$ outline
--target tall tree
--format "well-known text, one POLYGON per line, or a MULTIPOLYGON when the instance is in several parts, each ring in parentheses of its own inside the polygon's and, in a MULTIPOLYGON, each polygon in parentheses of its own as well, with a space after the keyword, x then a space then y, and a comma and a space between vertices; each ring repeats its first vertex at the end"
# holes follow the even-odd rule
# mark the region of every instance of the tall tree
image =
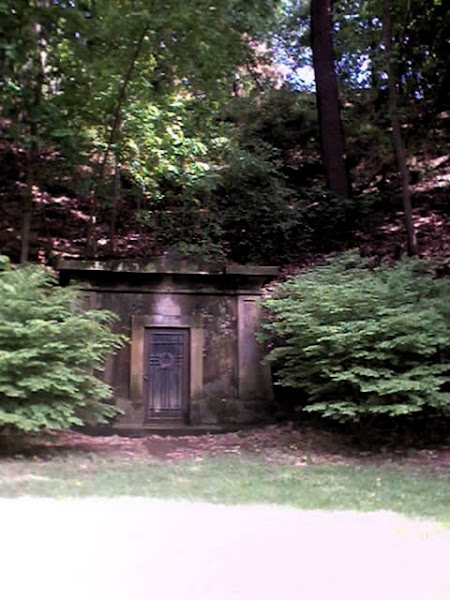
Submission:
MULTIPOLYGON (((2 99, 0 113, 4 120, 13 120, 16 145, 22 149, 28 144, 30 164, 24 213, 22 258, 27 258, 29 224, 31 220, 31 192, 39 186, 35 173, 39 172, 39 147, 46 147, 46 155, 65 162, 70 171, 83 164, 88 190, 83 190, 91 203, 87 232, 88 244, 95 255, 95 221, 101 208, 115 198, 118 189, 111 184, 117 175, 116 164, 121 161, 121 154, 132 142, 124 138, 137 127, 128 124, 145 114, 144 106, 168 105, 167 99, 199 100, 210 106, 219 93, 229 94, 234 76, 240 64, 245 64, 252 50, 249 41, 265 28, 279 0, 197 0, 190 2, 183 0, 105 0, 64 2, 60 0, 29 0, 21 2, 2 0, 0 4, 0 17, 6 33, 0 39, 0 66, 2 99)), ((164 152, 158 152, 158 139, 155 143, 140 150, 152 159, 153 163, 164 162, 164 152)))
POLYGON ((350 194, 350 186, 347 172, 343 131, 340 115, 340 108, 336 73, 335 69, 332 39, 332 19, 331 10, 332 0, 311 0, 311 42, 316 88, 316 97, 320 129, 322 158, 329 189, 339 195, 347 198, 350 194))
POLYGON ((68 80, 75 79, 73 69, 68 73, 62 71, 63 58, 73 42, 77 42, 74 34, 84 16, 84 8, 48 0, 31 0, 20 2, 5 0, 0 3, 0 18, 2 22, 2 35, 0 39, 0 90, 1 94, 0 113, 7 126, 5 130, 10 141, 14 142, 24 160, 22 182, 22 222, 20 230, 20 261, 27 262, 29 253, 31 224, 41 182, 41 151, 45 146, 48 154, 57 149, 59 155, 64 154, 77 129, 70 129, 69 104, 62 99, 69 99, 64 93, 68 80))
POLYGON ((33 205, 36 188, 40 147, 41 123, 43 119, 43 97, 46 80, 48 38, 53 20, 48 16, 49 0, 37 0, 36 2, 22 3, 10 10, 7 2, 0 5, 0 13, 4 26, 0 43, 1 57, 2 98, 1 107, 2 111, 11 121, 11 129, 16 133, 16 139, 21 139, 25 160, 25 174, 22 195, 22 211, 20 260, 25 263, 28 258, 33 205), (14 38, 18 30, 20 34, 20 42, 14 38))
MULTIPOLYGON (((88 253, 96 255, 95 222, 102 195, 107 188, 105 179, 111 180, 114 167, 110 158, 118 155, 115 146, 128 147, 127 139, 119 140, 119 133, 123 139, 131 129, 126 125, 132 110, 132 119, 146 111, 135 111, 138 105, 165 104, 165 98, 177 95, 182 98, 211 97, 231 88, 230 81, 240 63, 244 62, 250 50, 245 34, 252 35, 264 28, 278 0, 258 0, 250 4, 242 0, 198 0, 190 4, 180 0, 136 0, 130 7, 119 1, 116 6, 106 1, 101 12, 97 2, 96 11, 99 24, 114 44, 109 43, 106 55, 104 39, 100 60, 94 55, 93 97, 103 112, 103 118, 94 125, 99 141, 97 154, 100 158, 94 168, 96 173, 91 186, 90 200, 91 206, 87 237, 88 253), (120 17, 122 29, 117 31, 116 22, 120 17), (105 81, 105 72, 110 76, 105 81)), ((85 36, 88 43, 97 40, 98 32, 91 29, 85 36)), ((146 153, 154 163, 157 147, 146 147, 146 153)))
MULTIPOLYGON (((26 185, 24 191, 23 211, 21 231, 21 241, 20 262, 24 263, 28 261, 34 195, 37 182, 37 175, 39 156, 39 113, 40 113, 45 80, 46 48, 47 41, 44 36, 43 26, 36 20, 29 23, 31 42, 35 47, 31 54, 28 66, 24 70, 28 79, 27 85, 30 86, 28 98, 24 104, 25 114, 23 115, 28 123, 28 132, 29 136, 26 157, 26 185)), ((42 7, 48 8, 48 4, 44 0, 42 7)))
POLYGON ((402 136, 397 104, 397 86, 394 61, 392 53, 391 38, 391 30, 390 5, 389 0, 383 0, 383 36, 388 74, 389 111, 392 131, 392 136, 402 188, 402 200, 407 234, 408 248, 409 254, 414 255, 418 253, 417 239, 414 226, 409 182, 409 176, 404 146, 402 136))

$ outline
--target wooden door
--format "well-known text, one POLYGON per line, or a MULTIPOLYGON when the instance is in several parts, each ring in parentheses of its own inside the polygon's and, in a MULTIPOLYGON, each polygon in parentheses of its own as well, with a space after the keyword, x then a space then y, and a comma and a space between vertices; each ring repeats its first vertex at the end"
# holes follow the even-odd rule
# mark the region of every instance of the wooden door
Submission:
POLYGON ((173 419, 183 421, 187 420, 189 385, 189 333, 188 329, 162 328, 149 328, 145 330, 144 373, 144 391, 146 399, 146 420, 161 419, 173 419))

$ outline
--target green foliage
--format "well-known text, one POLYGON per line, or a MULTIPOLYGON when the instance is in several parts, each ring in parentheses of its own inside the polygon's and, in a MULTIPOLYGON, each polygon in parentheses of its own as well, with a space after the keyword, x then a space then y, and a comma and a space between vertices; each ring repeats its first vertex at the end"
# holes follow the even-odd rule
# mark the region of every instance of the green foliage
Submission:
POLYGON ((163 199, 166 190, 171 187, 182 192, 186 196, 195 197, 199 190, 210 189, 216 176, 216 167, 222 153, 222 145, 229 140, 222 136, 219 125, 214 122, 216 106, 207 102, 180 96, 174 94, 157 103, 135 104, 130 107, 128 117, 123 127, 124 141, 121 155, 128 171, 144 193, 154 201, 163 199))
POLYGON ((254 178, 256 167, 254 154, 248 157, 248 166, 237 173, 231 169, 223 187, 222 202, 220 214, 223 219, 223 238, 226 242, 228 255, 236 261, 285 264, 289 260, 295 261, 299 255, 314 252, 325 252, 336 250, 351 234, 351 230, 367 208, 368 204, 360 198, 343 199, 320 187, 292 189, 273 164, 267 163, 264 174, 254 178))
MULTIPOLYGON (((448 108, 450 99, 448 88, 449 72, 447 63, 448 49, 448 38, 450 30, 450 9, 447 3, 434 0, 411 0, 407 1, 389 1, 392 32, 392 43, 396 76, 401 83, 398 90, 402 100, 418 101, 430 100, 437 111, 448 108)), ((385 89, 386 64, 383 56, 382 35, 382 26, 383 4, 380 0, 340 0, 333 3, 334 17, 334 49, 336 54, 338 75, 342 86, 348 89, 366 88, 379 91, 385 89)))
POLYGON ((302 253, 335 250, 367 208, 367 203, 360 198, 342 199, 318 186, 306 187, 303 174, 297 171, 295 163, 288 169, 289 153, 297 151, 308 155, 317 133, 317 120, 309 98, 299 100, 297 94, 284 90, 273 90, 262 95, 257 104, 252 97, 236 98, 227 103, 220 121, 214 118, 214 107, 203 106, 203 120, 199 122, 194 118, 198 110, 193 100, 177 99, 165 106, 146 106, 147 118, 128 122, 125 127, 137 127, 131 138, 138 142, 127 147, 128 163, 142 188, 147 190, 149 198, 139 217, 157 240, 160 247, 178 250, 189 247, 206 256, 226 256, 238 262, 268 262, 285 263, 302 253))
POLYGON ((265 262, 270 256, 273 260, 284 254, 286 257, 287 245, 287 234, 292 222, 292 211, 289 206, 289 190, 280 168, 278 153, 273 147, 259 139, 259 146, 252 148, 241 146, 230 155, 228 163, 221 174, 221 180, 215 191, 216 213, 223 231, 223 240, 227 253, 232 259, 242 262, 265 262))
POLYGON ((297 221, 296 228, 291 232, 292 240, 291 245, 295 248, 294 240, 297 239, 297 251, 308 252, 328 252, 338 249, 345 240, 349 238, 354 227, 365 215, 372 205, 375 199, 371 196, 366 198, 361 196, 354 196, 350 198, 343 198, 321 187, 300 188, 295 199, 295 211, 297 215, 297 221))
POLYGON ((105 311, 83 311, 80 294, 72 287, 60 288, 53 274, 41 268, 30 266, 0 273, 0 428, 7 426, 26 431, 63 428, 90 422, 103 422, 118 413, 115 407, 105 402, 111 397, 111 389, 92 374, 96 370, 101 370, 106 356, 119 348, 123 342, 122 337, 109 330, 115 316, 105 311))
POLYGON ((4 255, 0 255, 0 271, 7 271, 11 270, 11 263, 9 257, 4 255))
MULTIPOLYGON (((161 168, 181 169, 179 153, 167 149, 171 139, 177 147, 181 144, 185 156, 189 149, 180 139, 177 114, 170 129, 171 112, 165 109, 174 96, 185 99, 197 98, 207 104, 215 97, 229 96, 236 71, 253 53, 246 36, 259 36, 266 32, 278 0, 259 0, 249 3, 244 0, 199 0, 187 3, 181 0, 138 0, 131 2, 102 0, 78 3, 1 0, 0 9, 3 29, 0 41, 1 116, 9 121, 8 134, 25 147, 32 141, 47 149, 56 150, 61 161, 72 167, 92 161, 93 169, 110 142, 125 147, 139 145, 137 178, 147 179, 142 155, 149 154, 151 165, 160 146, 145 145, 152 136, 139 135, 139 127, 145 128, 149 114, 145 107, 163 106, 154 137, 160 137, 162 152, 161 168)), ((119 153, 117 146, 109 149, 119 153)), ((193 148, 194 157, 199 153, 193 148)))
POLYGON ((146 197, 138 216, 140 223, 144 224, 155 240, 157 247, 179 251, 186 250, 188 254, 218 255, 223 254, 220 241, 222 230, 214 212, 210 210, 209 201, 211 191, 216 187, 225 148, 231 141, 223 135, 223 127, 214 117, 217 107, 210 103, 192 98, 173 95, 158 103, 143 105, 138 104, 131 107, 128 119, 124 125, 125 142, 122 152, 129 174, 146 197))
POLYGON ((350 199, 343 199, 317 185, 308 185, 308 181, 315 180, 314 165, 318 155, 318 127, 315 103, 309 94, 300 94, 283 89, 265 93, 256 103, 250 98, 239 99, 227 107, 226 117, 238 126, 237 146, 220 172, 221 178, 213 195, 218 204, 227 252, 234 260, 241 261, 285 263, 296 258, 302 253, 330 251, 336 249, 346 239, 356 223, 366 212, 370 202, 357 196, 350 199))
POLYGON ((263 303, 268 315, 263 324, 262 340, 271 348, 267 359, 278 367, 278 384, 299 389, 304 396, 306 411, 315 411, 334 420, 356 422, 365 417, 381 415, 395 417, 432 409, 445 415, 450 415, 450 328, 449 281, 436 279, 426 272, 426 265, 418 260, 404 260, 392 268, 381 266, 372 269, 354 253, 347 254, 276 286, 263 303))

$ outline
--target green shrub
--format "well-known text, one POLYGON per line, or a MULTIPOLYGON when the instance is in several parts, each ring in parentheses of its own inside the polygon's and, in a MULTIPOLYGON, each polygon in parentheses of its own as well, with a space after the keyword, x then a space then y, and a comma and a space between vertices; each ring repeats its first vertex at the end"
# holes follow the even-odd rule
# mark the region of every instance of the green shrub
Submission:
POLYGON ((103 422, 117 413, 115 407, 106 403, 111 395, 111 389, 93 374, 93 370, 101 370, 106 356, 119 348, 123 342, 122 337, 111 332, 109 325, 114 319, 113 314, 103 311, 83 311, 80 293, 73 287, 59 288, 54 274, 42 268, 29 266, 14 270, 0 272, 0 428, 7 427, 28 431, 63 428, 93 422, 103 422))
POLYGON ((261 337, 269 349, 268 360, 275 364, 279 385, 298 389, 307 411, 316 411, 329 418, 343 422, 360 422, 362 418, 373 416, 395 417, 432 409, 445 415, 450 415, 450 306, 450 281, 436 279, 426 272, 426 265, 419 260, 407 259, 390 268, 384 265, 372 269, 354 253, 349 253, 276 286, 263 302, 266 314, 261 337))
POLYGON ((9 257, 4 255, 0 255, 0 271, 7 271, 11 270, 11 265, 9 257))

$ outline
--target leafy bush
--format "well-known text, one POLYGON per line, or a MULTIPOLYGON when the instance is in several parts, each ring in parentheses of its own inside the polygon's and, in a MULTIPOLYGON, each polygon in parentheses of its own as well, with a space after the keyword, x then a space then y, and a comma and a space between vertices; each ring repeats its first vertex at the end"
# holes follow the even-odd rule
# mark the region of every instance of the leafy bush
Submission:
POLYGON ((216 204, 214 211, 222 226, 222 239, 225 245, 227 254, 231 259, 240 262, 265 262, 269 260, 278 260, 288 252, 289 231, 296 223, 296 216, 289 203, 290 191, 280 170, 278 152, 271 147, 260 142, 257 148, 242 148, 229 158, 228 166, 222 170, 220 182, 214 194, 216 204))
POLYGON ((323 416, 342 422, 357 422, 369 416, 395 417, 431 410, 450 416, 450 305, 450 281, 436 279, 426 272, 426 264, 418 260, 406 259, 391 268, 380 266, 372 269, 353 252, 342 256, 276 286, 263 302, 266 313, 261 339, 269 346, 268 360, 276 364, 279 385, 298 389, 305 402, 304 410, 320 412, 323 416))
POLYGON ((342 247, 343 242, 349 239, 355 227, 373 205, 374 201, 373 196, 366 198, 359 196, 348 198, 343 198, 319 186, 305 188, 299 188, 293 206, 296 216, 297 222, 291 233, 291 237, 297 241, 297 251, 308 252, 330 252, 342 247))
POLYGON ((112 389, 93 375, 93 369, 100 370, 107 355, 118 349, 123 343, 122 337, 111 332, 109 325, 114 319, 113 314, 103 311, 83 311, 80 293, 72 287, 60 288, 53 274, 41 268, 28 266, 15 270, 0 272, 0 427, 12 427, 24 431, 63 428, 90 422, 103 422, 117 413, 115 407, 105 402, 110 398, 112 389))
POLYGON ((0 271, 7 271, 11 270, 11 265, 9 257, 8 257, 4 255, 0 255, 0 271))
POLYGON ((256 101, 254 97, 233 98, 224 108, 220 120, 212 107, 202 102, 173 100, 164 106, 131 107, 135 117, 123 125, 136 141, 127 145, 125 152, 128 173, 147 198, 136 200, 140 208, 136 216, 152 238, 154 254, 165 250, 198 255, 206 260, 227 258, 240 263, 284 263, 296 260, 301 253, 333 251, 342 247, 367 209, 368 199, 359 197, 344 200, 319 186, 311 186, 309 182, 317 179, 318 133, 314 99, 310 97, 300 100, 297 94, 283 90, 273 90, 256 101))

